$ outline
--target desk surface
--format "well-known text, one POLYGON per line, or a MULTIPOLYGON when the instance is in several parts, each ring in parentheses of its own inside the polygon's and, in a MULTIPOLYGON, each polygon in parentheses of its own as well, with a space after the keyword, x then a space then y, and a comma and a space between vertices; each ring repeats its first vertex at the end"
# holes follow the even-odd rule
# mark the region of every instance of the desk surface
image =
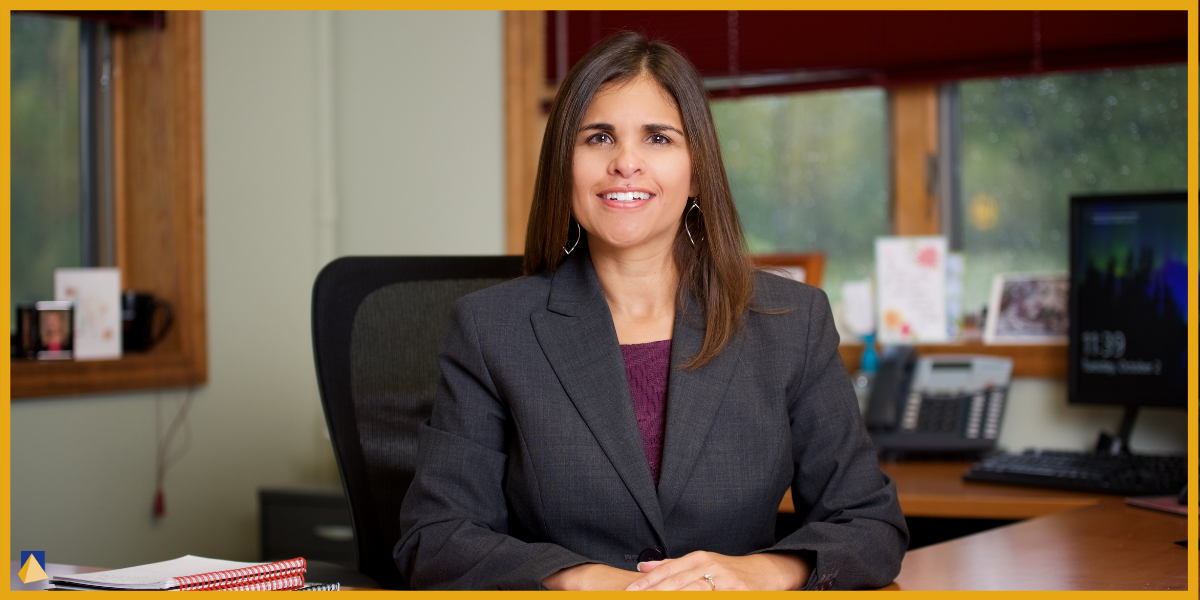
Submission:
MULTIPOLYGON (((963 461, 943 462, 914 462, 881 462, 879 466, 895 480, 900 504, 905 515, 911 517, 1023 519, 1053 514, 1072 509, 1095 505, 1108 496, 1095 494, 963 481, 962 475, 972 463, 963 461)), ((780 512, 793 513, 794 509, 789 489, 780 506, 780 512)))
MULTIPOLYGON (((909 517, 1028 519, 1017 523, 908 552, 896 581, 887 590, 1181 590, 1187 586, 1187 549, 1173 543, 1187 538, 1187 518, 1124 505, 1123 497, 963 481, 962 476, 970 462, 886 462, 879 465, 895 480, 902 511, 909 517)), ((780 512, 794 512, 790 494, 781 503, 780 512)))
POLYGON ((1124 505, 1123 498, 1109 497, 1093 505, 1044 516, 911 551, 904 558, 900 575, 888 589, 913 590, 1184 590, 1187 586, 1187 549, 1173 542, 1187 538, 1187 517, 1124 505))

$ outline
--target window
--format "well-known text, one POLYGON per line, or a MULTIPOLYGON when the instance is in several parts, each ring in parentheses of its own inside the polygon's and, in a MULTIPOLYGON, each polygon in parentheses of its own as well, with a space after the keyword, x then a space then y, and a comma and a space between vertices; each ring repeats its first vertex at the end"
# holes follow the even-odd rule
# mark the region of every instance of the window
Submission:
POLYGON ((11 309, 20 303, 53 299, 53 270, 62 267, 115 265, 112 187, 113 146, 112 142, 111 43, 108 24, 70 17, 20 13, 11 16, 12 177, 11 181, 12 255, 11 309))
POLYGON ((14 13, 11 18, 11 299, 13 307, 18 303, 53 299, 53 270, 57 267, 82 267, 81 242, 82 197, 81 192, 80 146, 81 142, 80 25, 77 20, 14 13))
POLYGON ((819 250, 827 254, 822 283, 833 303, 839 302, 842 281, 866 278, 872 274, 874 237, 888 234, 886 96, 880 88, 856 88, 845 90, 756 96, 712 101, 712 109, 718 131, 726 171, 751 252, 755 255, 819 250))
MULTIPOLYGON (((42 160, 43 151, 30 152, 65 178, 74 178, 74 189, 50 180, 57 202, 78 215, 62 218, 66 250, 44 264, 45 274, 28 278, 39 282, 50 280, 59 255, 80 265, 114 264, 120 268, 123 288, 150 293, 171 303, 176 317, 174 327, 154 349, 110 361, 12 361, 10 391, 12 399, 198 385, 207 380, 207 347, 205 317, 200 13, 183 11, 165 12, 72 13, 82 24, 54 39, 77 40, 75 49, 49 51, 51 65, 68 64, 73 51, 79 55, 75 67, 59 67, 59 75, 45 75, 65 87, 78 80, 75 103, 76 122, 67 126, 69 107, 47 118, 66 138, 75 137, 78 157, 72 160, 70 147, 58 154, 62 159, 42 160), (111 44, 88 42, 101 21, 112 25, 111 44), (93 149, 109 145, 109 164, 93 149), (112 69, 96 68, 110 55, 112 69), (96 115, 111 115, 107 124, 96 115), (107 241, 101 233, 107 229, 112 235, 107 241), (109 86, 108 92, 90 82, 109 86)), ((17 246, 22 193, 35 214, 45 210, 38 191, 26 192, 21 151, 15 149, 19 137, 38 124, 38 115, 21 95, 29 75, 16 48, 26 34, 16 21, 27 18, 62 23, 64 18, 22 14, 12 16, 13 72, 13 262, 21 260, 17 246)), ((67 143, 51 140, 34 140, 33 148, 53 147, 58 153, 67 143)), ((43 299, 52 287, 28 292, 43 299)), ((17 288, 18 266, 14 264, 13 283, 17 288)))
MULTIPOLYGON (((752 252, 826 251, 823 287, 836 304, 844 281, 873 274, 873 239, 877 234, 918 235, 945 234, 966 253, 963 309, 974 313, 985 303, 993 271, 1066 269, 1066 203, 1071 192, 1179 188, 1187 184, 1182 141, 1186 136, 1185 67, 1099 70, 1116 65, 1161 65, 1186 61, 1189 46, 1186 11, 508 11, 505 18, 507 251, 521 253, 545 115, 559 79, 596 42, 613 31, 631 30, 669 41, 688 56, 709 85, 727 171, 752 252), (1055 102, 1040 96, 1044 84, 1055 88, 1055 102), (1028 124, 1029 109, 1046 131, 1028 124), (1105 146, 1115 133, 1120 149, 1105 146)), ((1063 346, 974 346, 968 351, 1011 356, 1016 376, 1061 377, 1066 373, 1066 352, 1063 346)), ((862 350, 847 345, 842 358, 853 365, 862 350)), ((935 352, 962 352, 958 346, 937 346, 935 352)))
POLYGON ((963 307, 975 312, 987 303, 993 273, 1020 271, 1067 271, 1069 197, 1074 194, 1131 191, 1179 190, 1187 188, 1187 68, 1183 65, 1054 74, 1042 76, 965 81, 955 85, 960 110, 961 236, 965 262, 963 307))

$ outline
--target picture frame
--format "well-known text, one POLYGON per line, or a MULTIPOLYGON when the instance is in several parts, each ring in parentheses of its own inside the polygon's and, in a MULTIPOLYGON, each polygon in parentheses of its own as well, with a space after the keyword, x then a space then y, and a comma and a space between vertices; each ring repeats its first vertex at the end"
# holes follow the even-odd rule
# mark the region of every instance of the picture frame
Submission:
POLYGON ((751 257, 755 266, 763 270, 817 287, 821 287, 825 257, 824 253, 818 252, 804 253, 760 255, 751 257))
POLYGON ((1002 273, 994 275, 983 338, 984 344, 1066 344, 1068 340, 1069 319, 1068 315, 1069 279, 1067 273, 1002 273))

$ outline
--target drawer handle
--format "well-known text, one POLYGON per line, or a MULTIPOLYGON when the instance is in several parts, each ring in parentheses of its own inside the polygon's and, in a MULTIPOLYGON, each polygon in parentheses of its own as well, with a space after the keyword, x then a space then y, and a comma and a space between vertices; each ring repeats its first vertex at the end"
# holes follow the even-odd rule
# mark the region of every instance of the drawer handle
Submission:
POLYGON ((319 538, 330 541, 337 542, 353 541, 353 532, 352 527, 344 525, 320 525, 313 528, 314 534, 319 538))

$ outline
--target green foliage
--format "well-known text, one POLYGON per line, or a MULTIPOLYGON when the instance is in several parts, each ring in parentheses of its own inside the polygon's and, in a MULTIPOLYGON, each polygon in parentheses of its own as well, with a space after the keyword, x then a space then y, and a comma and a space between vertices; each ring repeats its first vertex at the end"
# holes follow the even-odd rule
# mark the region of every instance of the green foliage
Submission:
POLYGON ((960 86, 962 138, 961 163, 964 250, 966 258, 963 307, 973 312, 986 303, 993 273, 1010 271, 1066 271, 1068 267, 1069 197, 1076 194, 1133 191, 1176 190, 1187 188, 1187 68, 1181 65, 962 82, 960 86))
POLYGON ((11 18, 11 302, 53 299, 53 270, 57 267, 79 266, 81 261, 80 234, 80 140, 79 27, 77 21, 15 14, 11 18))
POLYGON ((871 88, 800 94, 765 96, 713 101, 712 105, 726 170, 751 251, 761 254, 811 250, 826 251, 827 261, 822 285, 835 302, 840 296, 841 281, 866 277, 872 273, 874 238, 888 232, 886 167, 885 96, 881 89, 871 88))

